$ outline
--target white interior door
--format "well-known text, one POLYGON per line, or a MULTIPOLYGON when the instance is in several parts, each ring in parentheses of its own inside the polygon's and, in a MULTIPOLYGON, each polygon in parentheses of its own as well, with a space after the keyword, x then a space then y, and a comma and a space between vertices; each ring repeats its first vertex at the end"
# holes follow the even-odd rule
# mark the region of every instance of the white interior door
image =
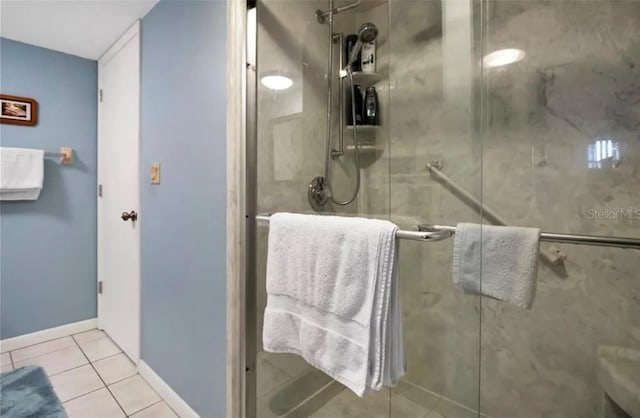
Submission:
POLYGON ((98 61, 99 98, 98 133, 98 278, 99 282, 98 311, 99 325, 132 360, 137 363, 140 355, 140 219, 134 220, 140 209, 139 159, 140 139, 140 47, 139 22, 135 23, 98 61))

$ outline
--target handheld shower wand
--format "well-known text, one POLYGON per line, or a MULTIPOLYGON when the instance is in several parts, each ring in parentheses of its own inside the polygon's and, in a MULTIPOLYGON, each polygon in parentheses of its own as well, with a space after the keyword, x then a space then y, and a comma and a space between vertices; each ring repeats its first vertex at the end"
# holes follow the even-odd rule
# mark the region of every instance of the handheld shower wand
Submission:
MULTIPOLYGON (((332 62, 333 24, 332 14, 329 12, 329 30, 330 36, 328 69, 327 73, 328 87, 327 129, 324 176, 318 176, 314 178, 308 188, 308 197, 310 205, 316 210, 330 202, 342 206, 350 205, 359 195, 361 180, 361 169, 357 135, 355 93, 352 66, 364 44, 372 41, 378 36, 378 28, 372 23, 368 22, 361 25, 358 31, 358 39, 351 52, 345 67, 339 71, 339 79, 342 84, 342 77, 348 77, 351 89, 351 114, 354 125, 352 132, 353 137, 356 171, 356 180, 355 189, 351 197, 347 200, 341 201, 337 200, 332 196, 329 164, 331 156, 331 128, 332 124, 331 111, 331 104, 332 62)), ((330 2, 330 10, 334 2, 330 2)))
POLYGON ((356 183, 354 192, 350 199, 343 201, 338 201, 332 195, 330 198, 333 203, 341 206, 345 206, 352 203, 357 197, 359 193, 361 184, 361 168, 357 134, 356 116, 355 91, 355 87, 353 78, 352 65, 355 61, 364 43, 372 42, 378 36, 378 28, 372 23, 369 22, 362 24, 358 31, 358 39, 353 48, 346 66, 344 70, 349 81, 351 92, 351 115, 353 123, 353 128, 352 132, 354 148, 354 153, 356 169, 356 183))
POLYGON ((357 58, 358 54, 362 48, 364 43, 372 42, 376 38, 378 34, 378 29, 372 22, 368 22, 361 25, 358 31, 358 37, 357 41, 352 50, 347 63, 345 67, 351 67, 357 58))

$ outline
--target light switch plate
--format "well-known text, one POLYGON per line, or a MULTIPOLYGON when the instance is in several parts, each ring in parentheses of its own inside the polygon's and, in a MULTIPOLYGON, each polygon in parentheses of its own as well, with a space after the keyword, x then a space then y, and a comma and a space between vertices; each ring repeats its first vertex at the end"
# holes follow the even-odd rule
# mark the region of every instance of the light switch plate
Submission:
POLYGON ((160 184, 160 163, 152 163, 151 170, 151 184, 160 184))

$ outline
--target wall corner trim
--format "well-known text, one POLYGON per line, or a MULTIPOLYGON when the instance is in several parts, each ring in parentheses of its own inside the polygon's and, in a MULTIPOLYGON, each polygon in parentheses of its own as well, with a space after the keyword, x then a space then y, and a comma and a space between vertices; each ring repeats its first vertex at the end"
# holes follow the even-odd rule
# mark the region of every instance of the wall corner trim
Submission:
POLYGON ((227 305, 226 309, 227 319, 227 348, 226 352, 227 362, 226 391, 226 418, 244 418, 250 414, 245 409, 246 364, 245 331, 245 241, 246 223, 255 221, 246 219, 246 113, 245 109, 246 91, 246 41, 247 11, 246 0, 228 0, 227 5, 227 64, 227 144, 227 216, 226 221, 227 241, 226 246, 227 264, 226 269, 227 305))
POLYGON ((175 412, 178 415, 182 418, 201 418, 159 375, 157 375, 149 365, 142 360, 141 359, 138 368, 138 372, 146 381, 175 412))
POLYGON ((97 328, 97 318, 90 319, 64 325, 14 337, 5 339, 0 341, 0 352, 10 351, 52 340, 91 330, 97 328))

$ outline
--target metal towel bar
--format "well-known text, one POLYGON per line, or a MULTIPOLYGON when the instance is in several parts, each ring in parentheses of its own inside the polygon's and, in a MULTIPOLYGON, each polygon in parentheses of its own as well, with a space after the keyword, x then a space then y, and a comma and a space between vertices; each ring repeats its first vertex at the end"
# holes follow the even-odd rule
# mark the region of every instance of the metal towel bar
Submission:
MULTIPOLYGON (((445 230, 437 231, 418 231, 398 230, 396 233, 396 238, 417 241, 439 241, 447 239, 454 235, 454 231, 445 230)), ((256 219, 259 223, 268 224, 270 220, 270 216, 267 214, 263 214, 258 216, 257 214, 256 219)))
MULTIPOLYGON (((637 249, 640 250, 640 239, 624 237, 597 236, 591 235, 567 234, 541 232, 540 237, 540 241, 583 245, 602 246, 637 249)), ((454 226, 432 225, 418 225, 419 230, 427 232, 430 231, 450 231, 453 235, 456 229, 454 226)))
MULTIPOLYGON (((600 246, 626 248, 640 250, 640 239, 624 237, 617 237, 554 233, 542 232, 540 236, 541 241, 582 245, 600 246)), ((415 241, 441 241, 452 237, 455 233, 456 228, 452 226, 434 225, 418 225, 418 231, 398 230, 396 234, 396 238, 415 241)), ((268 224, 271 216, 267 214, 256 215, 256 219, 258 223, 268 224)))

